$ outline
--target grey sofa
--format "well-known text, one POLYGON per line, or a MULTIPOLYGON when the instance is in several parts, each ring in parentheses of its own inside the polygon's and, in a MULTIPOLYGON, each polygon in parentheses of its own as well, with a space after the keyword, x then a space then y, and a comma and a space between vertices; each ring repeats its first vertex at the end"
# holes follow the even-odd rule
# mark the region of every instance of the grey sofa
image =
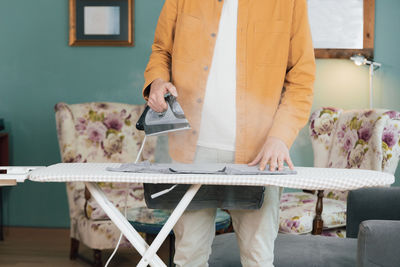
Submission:
MULTIPOLYGON (((305 267, 310 266, 339 267, 353 266, 364 267, 400 267, 400 186, 391 188, 373 188, 356 190, 349 193, 347 204, 347 238, 340 238, 304 235, 287 235, 279 234, 275 244, 275 255, 274 266, 279 267, 305 267)), ((232 267, 241 266, 239 252, 235 235, 231 233, 217 236, 214 241, 209 262, 210 267, 232 267)))

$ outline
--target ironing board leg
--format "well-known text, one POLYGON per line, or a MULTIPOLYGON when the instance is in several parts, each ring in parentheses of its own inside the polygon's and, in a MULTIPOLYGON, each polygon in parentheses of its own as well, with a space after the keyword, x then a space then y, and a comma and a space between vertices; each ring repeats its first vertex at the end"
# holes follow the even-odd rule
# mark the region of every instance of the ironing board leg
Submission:
MULTIPOLYGON (((101 189, 96 183, 92 182, 86 182, 85 184, 91 195, 98 203, 109 217, 121 231, 124 235, 142 256, 144 256, 149 247, 145 241, 140 235, 132 226, 129 222, 111 202, 107 198, 101 189)), ((147 263, 153 267, 166 266, 162 260, 154 253, 147 263)))
POLYGON ((141 261, 139 262, 138 267, 146 267, 156 254, 157 250, 158 250, 173 228, 176 223, 188 206, 200 188, 202 184, 194 184, 196 185, 191 185, 174 210, 150 246, 142 257, 141 261))

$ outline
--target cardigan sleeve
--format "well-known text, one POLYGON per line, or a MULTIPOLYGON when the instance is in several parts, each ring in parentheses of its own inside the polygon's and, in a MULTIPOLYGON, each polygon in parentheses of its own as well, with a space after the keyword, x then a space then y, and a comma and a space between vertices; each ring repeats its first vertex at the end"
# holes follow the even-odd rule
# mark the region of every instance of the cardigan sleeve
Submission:
POLYGON ((287 70, 280 103, 274 117, 274 121, 270 130, 268 136, 276 137, 284 141, 288 148, 290 148, 298 134, 299 130, 307 123, 312 104, 313 96, 313 86, 315 78, 315 59, 310 27, 308 19, 307 4, 306 0, 294 0, 292 23, 287 70))
POLYGON ((170 81, 171 63, 171 57, 174 39, 175 30, 177 15, 177 10, 178 0, 166 0, 161 12, 156 29, 152 50, 148 64, 144 73, 145 83, 142 91, 143 97, 147 100, 151 83, 156 79, 160 78, 166 81, 170 81))

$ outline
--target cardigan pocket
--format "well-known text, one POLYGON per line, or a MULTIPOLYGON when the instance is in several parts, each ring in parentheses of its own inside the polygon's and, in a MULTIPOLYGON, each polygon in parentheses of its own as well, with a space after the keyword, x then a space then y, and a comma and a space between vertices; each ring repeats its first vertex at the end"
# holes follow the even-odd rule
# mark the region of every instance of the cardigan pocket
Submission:
POLYGON ((199 51, 201 47, 201 43, 199 40, 199 36, 203 31, 203 25, 200 19, 190 15, 183 13, 181 13, 178 17, 176 25, 176 29, 173 48, 172 57, 185 62, 190 62, 199 57, 199 51))
POLYGON ((287 21, 277 20, 273 20, 269 21, 260 21, 255 23, 254 28, 254 42, 256 53, 256 65, 274 65, 281 66, 287 64, 290 40, 290 33, 289 35, 290 27, 287 21))

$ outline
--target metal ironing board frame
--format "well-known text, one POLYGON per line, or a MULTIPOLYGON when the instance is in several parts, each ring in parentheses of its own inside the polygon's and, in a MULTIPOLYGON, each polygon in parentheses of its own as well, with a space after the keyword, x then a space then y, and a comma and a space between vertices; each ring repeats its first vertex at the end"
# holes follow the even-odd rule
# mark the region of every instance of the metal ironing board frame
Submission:
POLYGON ((156 267, 161 266, 166 266, 156 254, 158 250, 171 231, 178 220, 182 215, 201 186, 200 184, 193 185, 189 188, 160 231, 150 246, 145 241, 128 221, 121 213, 107 198, 99 186, 94 182, 86 182, 85 184, 92 196, 98 203, 109 217, 121 231, 128 240, 143 257, 137 266, 148 266, 148 265, 156 267))
POLYGON ((363 187, 384 186, 394 183, 394 175, 375 171, 351 169, 327 169, 299 167, 297 175, 261 175, 257 177, 248 177, 244 175, 240 177, 235 176, 191 175, 162 174, 162 175, 130 173, 120 173, 106 172, 105 168, 110 166, 114 167, 118 164, 74 163, 63 163, 45 167, 0 167, 1 170, 7 170, 7 174, 0 174, 0 179, 14 179, 19 182, 29 179, 33 181, 44 182, 53 182, 80 181, 85 183, 92 196, 99 204, 136 250, 141 254, 142 258, 137 266, 141 267, 149 265, 153 267, 166 266, 156 253, 192 200, 200 188, 202 184, 227 184, 268 186, 266 185, 287 186, 294 188, 317 189, 355 189, 363 187), (146 242, 122 214, 107 198, 97 183, 106 181, 112 182, 165 183, 171 183, 192 184, 182 198, 150 246, 146 242), (347 176, 351 179, 340 179, 340 176, 347 176), (307 175, 313 176, 307 181, 307 175), (329 174, 321 176, 324 172, 329 174))

